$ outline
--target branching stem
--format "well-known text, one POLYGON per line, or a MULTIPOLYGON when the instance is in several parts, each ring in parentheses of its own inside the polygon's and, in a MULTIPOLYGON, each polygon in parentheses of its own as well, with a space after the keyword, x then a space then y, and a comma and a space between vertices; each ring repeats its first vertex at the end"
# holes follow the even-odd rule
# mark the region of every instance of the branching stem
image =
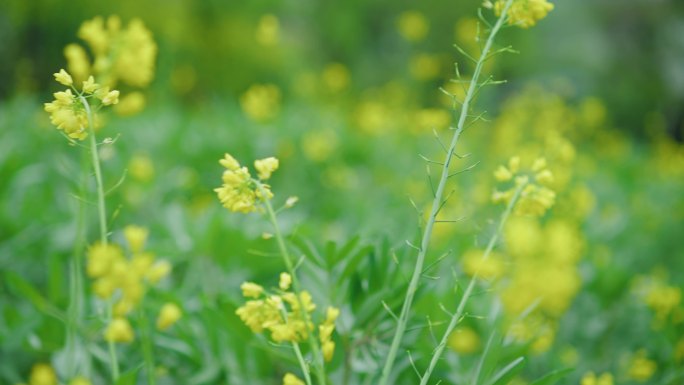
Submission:
POLYGON ((405 332, 414 296, 417 290, 430 241, 434 224, 441 205, 447 180, 450 173, 449 168, 460 136, 464 129, 469 112, 471 103, 478 87, 480 75, 485 61, 491 49, 495 37, 501 28, 506 18, 508 10, 514 0, 507 0, 503 9, 496 23, 492 28, 488 38, 476 63, 475 69, 466 94, 461 106, 459 119, 446 155, 439 182, 432 204, 431 212, 424 230, 413 273, 406 294, 395 332, 378 385, 388 385, 399 348, 405 332))
MULTIPOLYGON (((107 245, 108 241, 108 237, 105 200, 105 194, 95 133, 93 115, 89 104, 85 97, 78 96, 86 111, 88 120, 88 129, 91 159, 96 181, 98 216, 100 235, 100 241, 103 245, 107 245)), ((108 341, 108 347, 111 371, 111 376, 114 383, 119 379, 119 370, 118 361, 116 353, 116 348, 113 341, 108 341)), ((111 322, 112 312, 112 303, 110 300, 107 305, 107 320, 111 322)))

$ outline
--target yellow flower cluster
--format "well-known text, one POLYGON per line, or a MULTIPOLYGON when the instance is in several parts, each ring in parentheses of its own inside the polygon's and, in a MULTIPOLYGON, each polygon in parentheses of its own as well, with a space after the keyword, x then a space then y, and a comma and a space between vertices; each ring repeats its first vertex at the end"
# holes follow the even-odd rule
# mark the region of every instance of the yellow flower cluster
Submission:
POLYGON ((93 74, 103 84, 114 86, 120 81, 132 87, 146 87, 153 79, 157 47, 150 32, 139 19, 133 19, 124 28, 119 16, 109 16, 106 21, 99 16, 83 23, 78 32, 78 36, 87 43, 94 57, 92 64, 84 48, 77 44, 70 44, 65 49, 69 69, 78 79, 84 79, 93 74))
POLYGON ((607 372, 603 373, 598 376, 592 371, 588 371, 590 372, 585 373, 580 382, 580 385, 614 385, 612 373, 607 372))
MULTIPOLYGON (((515 25, 525 29, 534 26, 540 20, 546 17, 548 13, 554 9, 554 5, 546 0, 515 0, 508 11, 508 23, 511 25, 515 25)), ((506 1, 504 0, 497 0, 494 6, 495 15, 500 16, 504 8, 506 1)))
POLYGON ((647 352, 643 349, 636 352, 632 357, 629 364, 628 373, 629 378, 633 379, 639 382, 644 382, 648 380, 655 374, 657 370, 657 366, 656 362, 648 358, 647 357, 647 352))
POLYGON ((263 123, 273 119, 277 116, 280 108, 281 96, 280 90, 277 86, 270 84, 254 84, 240 97, 240 104, 244 112, 254 121, 263 123))
MULTIPOLYGON (((67 62, 67 67, 77 81, 87 80, 91 75, 100 83, 109 87, 115 87, 120 82, 132 87, 144 87, 148 86, 154 75, 157 47, 150 32, 139 19, 132 19, 127 26, 123 27, 120 18, 116 16, 110 16, 106 21, 99 16, 83 23, 78 32, 78 36, 85 41, 93 57, 92 61, 83 46, 74 43, 66 46, 64 52, 67 62)), ((141 92, 135 91, 128 93, 121 98, 121 103, 114 108, 115 112, 121 115, 130 115, 139 112, 145 106, 145 97, 141 92)))
MULTIPOLYGON (((237 309, 236 313, 247 326, 255 333, 261 333, 266 330, 270 332, 271 339, 276 343, 287 342, 300 342, 308 338, 310 332, 314 330, 314 325, 310 318, 316 306, 312 301, 311 294, 304 290, 298 296, 290 290, 292 278, 288 273, 281 273, 279 283, 279 289, 277 293, 267 293, 263 287, 253 282, 244 282, 241 287, 244 298, 251 298, 245 304, 237 309)), ((324 358, 327 361, 331 360, 334 352, 335 344, 332 340, 336 320, 339 315, 339 309, 329 306, 326 311, 326 317, 318 327, 320 341, 324 358)))
POLYGON ((542 216, 555 202, 556 195, 554 191, 547 187, 554 179, 552 172, 547 168, 545 158, 537 158, 533 163, 531 167, 531 172, 521 172, 520 165, 520 157, 514 155, 509 161, 507 166, 501 165, 495 170, 494 175, 495 179, 500 182, 508 182, 512 180, 515 182, 513 186, 506 190, 502 191, 495 190, 492 196, 492 200, 496 203, 508 203, 513 197, 517 188, 522 187, 522 191, 515 207, 516 214, 521 215, 527 215, 542 216))
POLYGON ((90 109, 94 130, 101 126, 99 116, 94 112, 102 106, 116 105, 119 101, 119 91, 96 83, 92 75, 83 81, 80 90, 76 87, 72 76, 62 68, 58 73, 54 74, 55 80, 62 85, 69 87, 66 90, 54 93, 55 100, 44 104, 44 110, 50 114, 51 123, 64 132, 70 139, 84 140, 88 134, 88 109, 90 109))
POLYGON ((270 178, 272 174, 279 167, 279 160, 273 157, 256 160, 254 164, 259 180, 253 179, 247 167, 241 166, 239 162, 227 152, 219 162, 226 169, 222 176, 223 186, 214 189, 224 207, 234 212, 249 213, 258 210, 258 204, 273 197, 270 186, 261 182, 270 178))
MULTIPOLYGON (((168 274, 171 269, 170 263, 164 260, 155 262, 154 254, 143 250, 148 234, 148 229, 136 226, 127 226, 124 230, 124 236, 128 244, 131 254, 131 258, 126 258, 123 251, 119 246, 112 244, 95 243, 89 249, 87 255, 87 275, 93 279, 93 292, 99 297, 106 300, 114 299, 113 313, 114 317, 105 331, 105 337, 108 341, 121 342, 131 342, 134 337, 132 328, 125 316, 133 310, 141 301, 146 291, 146 284, 155 284, 168 274)), ((161 325, 169 325, 173 323, 166 320, 161 325)))
POLYGON ((655 314, 656 325, 661 324, 667 320, 670 315, 677 315, 682 316, 682 309, 679 307, 682 302, 682 289, 676 286, 671 286, 666 283, 664 278, 656 275, 651 277, 638 277, 635 281, 637 293, 642 300, 655 314))

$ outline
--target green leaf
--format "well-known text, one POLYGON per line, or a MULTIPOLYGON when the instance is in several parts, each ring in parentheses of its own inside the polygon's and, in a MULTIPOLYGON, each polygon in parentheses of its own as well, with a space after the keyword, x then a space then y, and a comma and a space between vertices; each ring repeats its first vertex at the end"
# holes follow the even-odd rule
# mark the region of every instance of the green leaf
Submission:
POLYGON ((568 374, 574 370, 574 368, 564 368, 566 369, 561 369, 553 371, 534 381, 529 385, 553 385, 559 380, 563 378, 568 374))
POLYGON ((519 357, 510 363, 500 370, 493 376, 490 379, 486 384, 487 385, 508 384, 509 380, 521 370, 524 366, 524 357, 519 357))
POLYGON ((123 373, 118 379, 115 384, 116 385, 135 385, 137 381, 137 376, 140 369, 140 365, 139 367, 135 368, 123 373))

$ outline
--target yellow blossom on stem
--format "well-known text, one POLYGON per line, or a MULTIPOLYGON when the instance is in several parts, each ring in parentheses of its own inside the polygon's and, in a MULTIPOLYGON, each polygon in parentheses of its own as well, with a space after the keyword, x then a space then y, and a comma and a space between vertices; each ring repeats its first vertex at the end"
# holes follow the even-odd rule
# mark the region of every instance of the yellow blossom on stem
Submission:
POLYGON ((156 323, 157 328, 160 330, 165 330, 169 328, 179 320, 182 316, 182 311, 179 306, 173 303, 165 303, 161 309, 158 317, 156 323))
POLYGON ((303 381, 293 374, 291 373, 286 373, 284 377, 283 378, 283 385, 305 385, 304 381, 303 381))
POLYGON ((255 283, 251 282, 245 282, 241 285, 241 289, 244 297, 249 298, 258 298, 262 295, 264 290, 263 287, 255 283))
POLYGON ((54 74, 55 80, 60 83, 66 86, 70 86, 73 85, 73 80, 70 74, 68 73, 63 69, 62 68, 59 72, 54 74))
POLYGON ((41 364, 36 364, 32 367, 29 379, 29 385, 57 385, 58 381, 57 376, 53 368, 49 364, 39 363, 41 364))
POLYGON ((292 276, 289 274, 284 272, 280 274, 279 287, 282 290, 287 290, 289 289, 292 282, 292 276))
POLYGON ((127 319, 122 317, 118 317, 113 319, 107 327, 104 333, 105 340, 110 342, 123 343, 128 343, 134 341, 134 333, 132 327, 127 319))
POLYGON ((255 169, 257 170, 259 179, 264 180, 269 179, 271 175, 279 166, 279 162, 277 158, 273 157, 270 157, 254 161, 255 169))
MULTIPOLYGON (((508 14, 508 23, 525 29, 534 26, 540 20, 546 17, 548 13, 554 9, 554 5, 546 0, 515 0, 509 9, 508 14)), ((500 16, 505 6, 506 2, 505 0, 497 0, 494 4, 494 11, 496 16, 500 16)))

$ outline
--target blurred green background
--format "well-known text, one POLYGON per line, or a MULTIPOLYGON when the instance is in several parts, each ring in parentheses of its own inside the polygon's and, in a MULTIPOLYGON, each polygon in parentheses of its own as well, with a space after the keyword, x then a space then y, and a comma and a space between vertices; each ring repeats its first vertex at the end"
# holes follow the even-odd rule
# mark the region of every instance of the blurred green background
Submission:
MULTIPOLYGON (((65 340, 64 327, 52 310, 68 307, 68 263, 74 247, 81 149, 69 145, 50 124, 42 106, 57 89, 52 74, 65 66, 63 46, 75 42, 80 23, 95 16, 119 15, 124 22, 139 17, 152 32, 159 49, 155 79, 146 93, 147 109, 133 117, 110 116, 101 137, 119 137, 114 145, 101 148, 106 184, 112 186, 126 173, 124 183, 107 197, 114 240, 121 240, 121 229, 130 222, 151 228, 149 249, 174 263, 174 275, 150 295, 150 309, 168 299, 182 304, 186 315, 173 333, 155 337, 161 384, 280 383, 283 373, 297 368, 287 351, 275 349, 243 326, 233 311, 242 303, 238 287, 243 280, 275 283, 282 263, 268 254, 275 247, 260 235, 270 228, 257 216, 236 215, 221 208, 212 190, 220 184, 219 158, 227 151, 244 163, 275 154, 282 165, 271 181, 277 201, 296 194, 301 202, 280 217, 296 251, 312 262, 303 267, 303 280, 322 310, 327 303, 342 307, 337 354, 330 367, 335 384, 373 383, 394 326, 379 301, 398 307, 413 260, 404 240, 416 238, 419 222, 408 197, 424 208, 430 197, 426 166, 418 155, 441 156, 432 129, 447 141, 451 104, 438 89, 443 86, 453 92, 454 61, 465 76, 473 69, 452 44, 474 53, 478 2, 332 1, 112 1, 5 0, 0 3, 0 225, 0 384, 26 382, 33 363, 50 361, 66 384, 60 358, 65 340), (255 96, 251 111, 248 94, 265 83, 277 90, 271 97, 255 96)), ((469 219, 437 230, 431 262, 447 249, 455 255, 435 268, 440 280, 425 282, 406 344, 422 369, 433 346, 425 316, 438 322, 446 317, 437 304, 455 307, 453 273, 463 287, 459 254, 484 244, 501 209, 488 202, 494 182, 490 172, 513 155, 533 156, 542 153, 559 161, 554 172, 564 176, 556 207, 543 223, 563 223, 581 233, 573 263, 554 265, 553 257, 540 252, 540 264, 565 272, 577 286, 564 293, 560 313, 541 316, 554 332, 551 345, 543 347, 539 338, 505 339, 488 365, 494 367, 517 355, 531 356, 513 383, 527 383, 555 369, 575 368, 562 382, 574 385, 588 371, 613 373, 617 383, 680 384, 684 379, 684 316, 680 295, 684 277, 684 147, 684 2, 672 0, 578 0, 556 2, 554 12, 532 29, 505 28, 498 43, 515 47, 521 54, 497 56, 486 69, 509 83, 482 91, 477 111, 487 110, 490 121, 478 123, 465 133, 462 152, 470 152, 478 168, 453 180, 457 193, 449 213, 469 219), (657 368, 648 376, 633 373, 642 351, 657 368), (572 149, 572 155, 553 155, 556 142, 572 149)), ((453 345, 436 374, 446 383, 460 384, 469 379, 486 339, 506 322, 474 317, 464 323, 482 342, 467 353, 453 345)), ((103 347, 92 326, 93 383, 107 383, 103 347)), ((469 312, 484 317, 499 305, 495 296, 475 302, 469 312)), ((122 348, 124 366, 135 367, 141 356, 135 345, 122 348)), ((414 383, 413 370, 403 356, 396 384, 414 383)), ((90 210, 88 240, 94 240, 95 209, 90 210)), ((505 280, 493 285, 500 294, 511 288, 505 280)), ((519 262, 509 261, 506 269, 513 278, 519 262)))

